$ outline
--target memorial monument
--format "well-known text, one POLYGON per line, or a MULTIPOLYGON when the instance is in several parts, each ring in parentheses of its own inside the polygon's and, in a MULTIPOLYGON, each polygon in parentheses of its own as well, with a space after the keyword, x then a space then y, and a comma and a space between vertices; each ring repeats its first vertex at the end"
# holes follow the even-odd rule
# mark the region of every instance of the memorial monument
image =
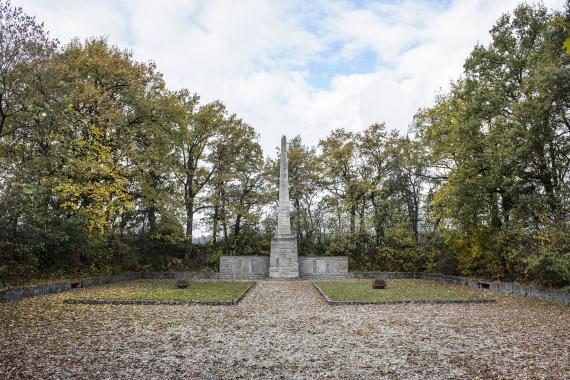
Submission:
POLYGON ((282 136, 281 143, 280 166, 279 197, 278 223, 276 233, 271 242, 270 254, 269 273, 269 278, 295 278, 299 277, 299 263, 297 247, 297 240, 294 234, 291 233, 289 192, 288 169, 287 146, 286 136, 282 136))
POLYGON ((270 255, 230 256, 220 256, 219 272, 220 278, 259 278, 267 277, 281 279, 304 277, 343 277, 348 275, 348 258, 344 256, 298 256, 296 236, 291 233, 288 170, 287 145, 286 137, 284 135, 281 140, 278 223, 275 235, 271 242, 270 255))

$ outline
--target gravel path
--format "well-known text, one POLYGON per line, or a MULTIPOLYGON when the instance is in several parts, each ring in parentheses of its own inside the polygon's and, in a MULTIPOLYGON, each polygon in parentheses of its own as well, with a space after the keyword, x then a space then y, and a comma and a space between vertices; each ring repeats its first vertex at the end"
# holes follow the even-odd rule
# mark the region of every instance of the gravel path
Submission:
POLYGON ((71 295, 67 293, 33 298, 0 305, 0 378, 347 378, 425 379, 430 378, 535 378, 570 379, 570 307, 518 297, 498 295, 495 304, 331 306, 325 303, 309 281, 260 281, 238 306, 102 305, 67 305, 60 302, 71 295))

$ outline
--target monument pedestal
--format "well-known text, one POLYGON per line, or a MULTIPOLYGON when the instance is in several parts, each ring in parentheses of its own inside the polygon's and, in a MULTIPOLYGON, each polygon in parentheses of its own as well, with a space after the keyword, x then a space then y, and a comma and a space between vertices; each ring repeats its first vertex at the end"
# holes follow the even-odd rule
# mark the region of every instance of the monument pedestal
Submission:
POLYGON ((297 247, 297 241, 295 235, 291 234, 277 234, 271 241, 270 257, 269 276, 271 278, 299 278, 299 267, 297 247))

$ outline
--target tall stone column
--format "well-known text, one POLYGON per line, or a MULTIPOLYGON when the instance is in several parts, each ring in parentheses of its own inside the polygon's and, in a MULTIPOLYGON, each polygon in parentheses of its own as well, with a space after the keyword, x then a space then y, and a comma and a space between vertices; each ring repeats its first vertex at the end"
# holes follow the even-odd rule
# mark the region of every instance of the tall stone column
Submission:
POLYGON ((280 171, 279 196, 279 206, 277 232, 271 243, 269 275, 272 278, 295 278, 299 277, 299 267, 296 236, 291 233, 288 170, 287 147, 286 137, 284 135, 281 140, 280 171))

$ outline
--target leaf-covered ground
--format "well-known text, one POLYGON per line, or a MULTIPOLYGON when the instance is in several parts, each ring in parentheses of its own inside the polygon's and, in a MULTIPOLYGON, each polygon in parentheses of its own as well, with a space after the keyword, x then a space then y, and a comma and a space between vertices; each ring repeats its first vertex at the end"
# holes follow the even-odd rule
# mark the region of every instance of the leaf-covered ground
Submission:
POLYGON ((0 378, 124 378, 356 378, 418 379, 435 378, 505 378, 509 379, 538 378, 562 379, 570 377, 570 307, 526 298, 495 295, 497 302, 488 304, 400 305, 359 305, 333 306, 326 303, 309 281, 260 281, 237 306, 174 305, 70 305, 62 303, 71 293, 65 293, 0 304, 0 378))
POLYGON ((168 301, 231 301, 235 299, 247 289, 253 282, 231 282, 197 281, 189 282, 188 288, 184 289, 177 289, 175 280, 136 280, 138 281, 124 282, 101 286, 93 287, 72 293, 68 293, 69 299, 90 300, 145 300, 168 301))
POLYGON ((349 281, 345 280, 337 281, 318 281, 317 284, 326 295, 333 301, 370 302, 389 302, 412 301, 455 300, 478 300, 489 298, 489 292, 480 291, 472 288, 461 286, 454 286, 439 282, 422 280, 404 279, 398 280, 387 280, 388 286, 384 289, 373 289, 371 280, 349 281))

